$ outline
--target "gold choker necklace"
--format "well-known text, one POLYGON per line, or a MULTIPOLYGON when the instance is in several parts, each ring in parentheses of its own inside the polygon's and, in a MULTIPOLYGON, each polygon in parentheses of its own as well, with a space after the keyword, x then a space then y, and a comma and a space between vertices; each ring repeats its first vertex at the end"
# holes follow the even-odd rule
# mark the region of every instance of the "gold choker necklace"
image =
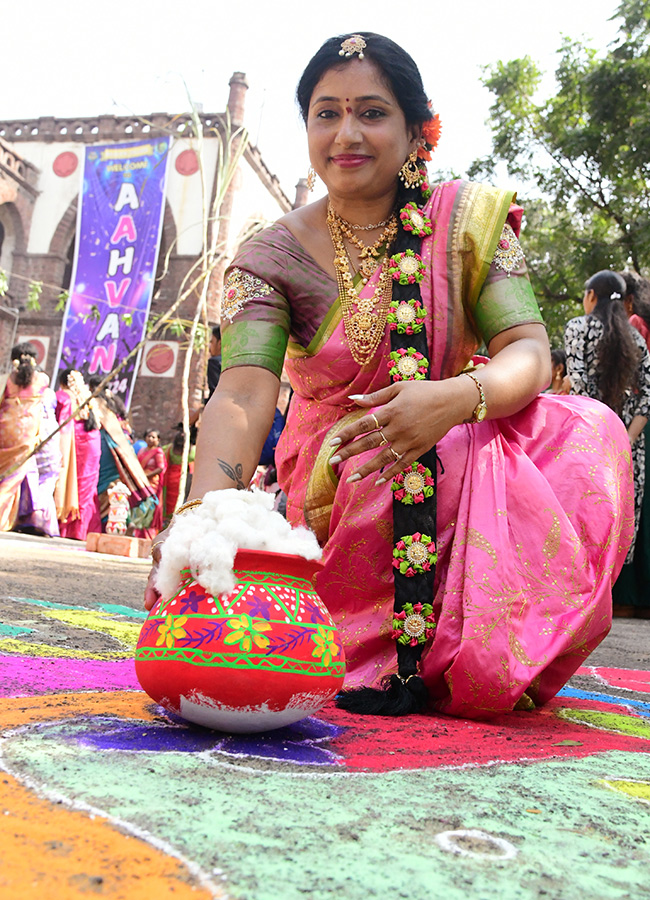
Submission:
POLYGON ((346 336, 353 359, 360 365, 367 363, 373 356, 384 334, 389 305, 392 294, 392 278, 385 265, 387 250, 397 233, 397 220, 394 215, 387 221, 387 226, 373 246, 366 246, 354 235, 350 236, 350 226, 328 204, 327 225, 335 252, 334 262, 346 336), (344 236, 360 250, 362 282, 358 289, 354 286, 353 277, 350 271, 350 262, 344 241, 344 236), (360 298, 359 294, 378 265, 383 267, 372 297, 360 298), (385 245, 383 259, 378 259, 381 245, 385 245))
POLYGON ((342 224, 353 230, 370 231, 385 227, 390 222, 392 217, 390 217, 378 223, 365 225, 353 224, 344 219, 339 214, 334 211, 334 213, 342 224))

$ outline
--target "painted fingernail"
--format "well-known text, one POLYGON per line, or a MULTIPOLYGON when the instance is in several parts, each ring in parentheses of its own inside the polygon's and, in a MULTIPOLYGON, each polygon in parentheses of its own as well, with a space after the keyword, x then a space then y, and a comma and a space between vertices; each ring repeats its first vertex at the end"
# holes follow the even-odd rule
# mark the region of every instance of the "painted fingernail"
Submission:
POLYGON ((341 439, 337 437, 337 438, 332 439, 330 442, 330 446, 334 447, 339 445, 341 443, 341 439))
POLYGON ((362 400, 366 399, 364 394, 355 394, 353 395, 349 395, 349 397, 348 398, 354 401, 362 400))
POLYGON ((340 463, 342 461, 340 456, 339 455, 335 455, 330 458, 330 464, 333 465, 340 463))
POLYGON ((385 483, 386 483, 386 479, 382 477, 381 477, 375 482, 375 486, 379 486, 385 483))
POLYGON ((346 479, 346 483, 350 483, 355 482, 361 479, 362 477, 359 473, 355 473, 346 479))

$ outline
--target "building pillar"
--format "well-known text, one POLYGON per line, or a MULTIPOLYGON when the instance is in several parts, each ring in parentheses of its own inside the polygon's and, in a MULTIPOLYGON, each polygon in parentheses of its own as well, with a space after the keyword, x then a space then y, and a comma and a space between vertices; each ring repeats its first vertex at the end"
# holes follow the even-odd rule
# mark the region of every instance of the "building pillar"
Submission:
POLYGON ((306 205, 307 205, 309 197, 309 190, 306 178, 301 178, 296 185, 296 190, 295 199, 293 205, 293 209, 298 209, 306 205))

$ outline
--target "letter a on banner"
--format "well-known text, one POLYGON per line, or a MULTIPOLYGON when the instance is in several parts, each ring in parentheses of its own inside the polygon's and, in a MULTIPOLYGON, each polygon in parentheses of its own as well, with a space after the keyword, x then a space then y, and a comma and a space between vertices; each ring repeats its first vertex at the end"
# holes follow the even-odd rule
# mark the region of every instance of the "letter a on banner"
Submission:
MULTIPOLYGON (((64 317, 55 371, 70 367, 79 370, 86 377, 94 372, 108 373, 138 345, 144 337, 152 297, 163 219, 169 145, 169 137, 153 140, 86 146, 78 207, 76 246, 70 295, 64 317)), ((129 408, 140 353, 126 363, 109 385, 129 408)))

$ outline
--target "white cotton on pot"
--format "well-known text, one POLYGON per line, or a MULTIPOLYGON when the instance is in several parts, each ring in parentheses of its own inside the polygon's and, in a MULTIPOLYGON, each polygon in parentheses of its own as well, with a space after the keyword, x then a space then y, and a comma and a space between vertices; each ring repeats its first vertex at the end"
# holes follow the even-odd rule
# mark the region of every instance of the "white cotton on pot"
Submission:
POLYGON ((244 491, 227 489, 207 493, 200 505, 174 519, 167 538, 161 548, 161 560, 155 576, 155 586, 163 599, 168 599, 175 593, 182 578, 181 571, 189 569, 194 579, 209 593, 215 596, 231 592, 236 584, 232 566, 238 549, 260 550, 300 556, 308 560, 319 560, 322 553, 314 534, 306 528, 292 528, 282 515, 273 510, 273 496, 260 490, 244 491))

